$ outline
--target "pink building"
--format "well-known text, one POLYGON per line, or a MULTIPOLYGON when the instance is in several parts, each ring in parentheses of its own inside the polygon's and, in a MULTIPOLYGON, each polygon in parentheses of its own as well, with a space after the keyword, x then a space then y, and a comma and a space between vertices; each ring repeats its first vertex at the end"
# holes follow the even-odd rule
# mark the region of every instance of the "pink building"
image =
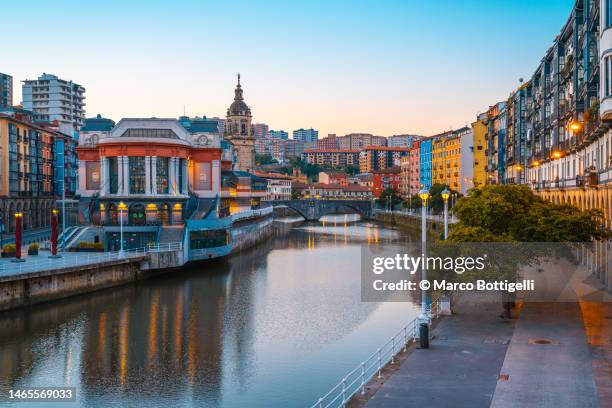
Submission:
POLYGON ((420 187, 420 141, 414 141, 409 153, 410 160, 409 179, 409 191, 411 196, 418 194, 420 187))

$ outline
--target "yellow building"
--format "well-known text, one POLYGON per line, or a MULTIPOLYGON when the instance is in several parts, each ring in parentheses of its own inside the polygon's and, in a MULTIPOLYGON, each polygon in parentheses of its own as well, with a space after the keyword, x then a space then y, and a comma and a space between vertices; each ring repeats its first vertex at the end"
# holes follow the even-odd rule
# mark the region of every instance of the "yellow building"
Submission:
POLYGON ((433 137, 432 145, 432 184, 439 184, 444 185, 453 190, 459 190, 461 177, 461 133, 458 131, 451 131, 433 137))
POLYGON ((487 122, 487 115, 485 113, 478 116, 478 120, 472 124, 473 136, 473 183, 474 187, 485 185, 487 178, 486 168, 487 164, 486 146, 487 122))

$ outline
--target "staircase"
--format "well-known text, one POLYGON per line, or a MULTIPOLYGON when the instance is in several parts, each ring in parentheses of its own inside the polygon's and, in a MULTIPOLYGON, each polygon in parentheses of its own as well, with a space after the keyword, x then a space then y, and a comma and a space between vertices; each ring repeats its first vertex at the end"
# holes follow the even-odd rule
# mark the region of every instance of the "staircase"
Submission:
POLYGON ((161 228, 159 235, 159 239, 158 243, 163 244, 179 242, 183 242, 184 226, 180 225, 175 226, 165 226, 161 228))

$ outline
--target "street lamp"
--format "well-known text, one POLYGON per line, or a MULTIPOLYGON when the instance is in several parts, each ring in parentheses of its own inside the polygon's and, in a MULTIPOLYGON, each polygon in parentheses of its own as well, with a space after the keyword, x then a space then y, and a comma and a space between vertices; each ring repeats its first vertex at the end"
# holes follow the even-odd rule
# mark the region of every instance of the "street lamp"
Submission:
POLYGON ((14 214, 15 218, 15 245, 16 249, 15 254, 15 258, 11 261, 16 262, 23 262, 26 260, 21 258, 22 236, 22 224, 23 212, 17 212, 14 214))
POLYGON ((51 236, 52 254, 48 257, 53 258, 60 258, 62 255, 57 254, 58 229, 58 225, 57 220, 59 210, 53 208, 52 212, 51 227, 51 236))
MULTIPOLYGON (((421 312, 418 318, 419 324, 419 328, 420 348, 429 348, 429 314, 427 308, 427 292, 421 287, 421 312)), ((430 195, 428 190, 424 186, 419 192, 419 196, 422 201, 422 226, 421 230, 422 240, 422 255, 423 259, 421 265, 421 283, 425 282, 427 269, 426 262, 426 223, 427 201, 430 195)))
POLYGON ((120 219, 120 244, 119 257, 121 258, 125 257, 124 245, 123 232, 123 212, 128 209, 127 208, 126 204, 121 201, 118 206, 119 213, 120 219))
POLYGON ((441 193, 444 203, 444 239, 446 240, 448 236, 448 200, 450 196, 450 191, 445 187, 443 191, 441 193))

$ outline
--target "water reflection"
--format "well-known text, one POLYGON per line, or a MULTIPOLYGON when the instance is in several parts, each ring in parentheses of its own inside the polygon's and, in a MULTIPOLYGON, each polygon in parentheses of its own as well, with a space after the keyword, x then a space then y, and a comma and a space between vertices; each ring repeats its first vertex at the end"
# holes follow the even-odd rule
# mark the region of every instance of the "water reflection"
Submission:
POLYGON ((192 266, 183 271, 131 285, 0 315, 0 387, 68 385, 77 387, 79 406, 187 406, 198 405, 218 407, 261 406, 302 406, 310 402, 347 370, 387 338, 417 311, 409 304, 360 303, 360 245, 395 245, 410 241, 412 237, 372 224, 336 223, 335 225, 305 224, 252 250, 231 258, 192 266))

